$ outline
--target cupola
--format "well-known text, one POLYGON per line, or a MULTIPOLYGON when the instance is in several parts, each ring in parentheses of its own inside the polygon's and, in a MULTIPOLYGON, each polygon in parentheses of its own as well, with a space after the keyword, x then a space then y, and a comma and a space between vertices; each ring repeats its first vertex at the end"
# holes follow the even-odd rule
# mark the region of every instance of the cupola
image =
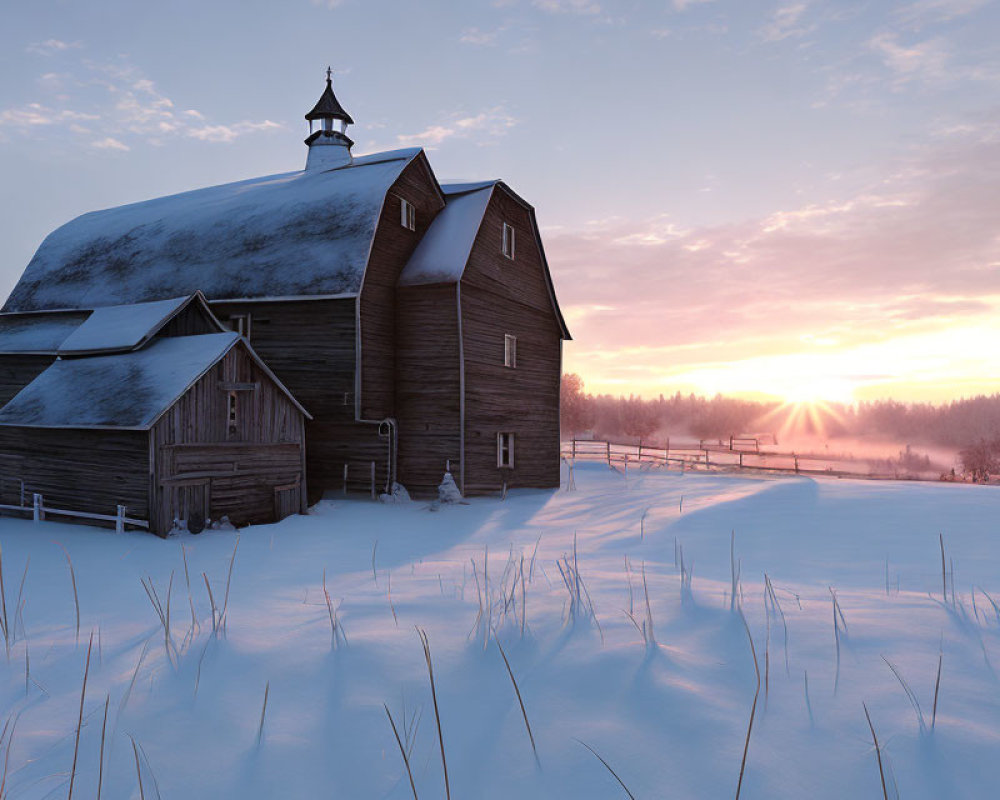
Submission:
POLYGON ((329 169, 350 164, 352 160, 351 149, 353 142, 346 134, 346 127, 354 122, 350 115, 346 112, 337 99, 332 89, 332 68, 327 68, 326 87, 315 107, 304 116, 309 122, 310 134, 304 141, 309 149, 307 157, 306 170, 319 169, 329 169))

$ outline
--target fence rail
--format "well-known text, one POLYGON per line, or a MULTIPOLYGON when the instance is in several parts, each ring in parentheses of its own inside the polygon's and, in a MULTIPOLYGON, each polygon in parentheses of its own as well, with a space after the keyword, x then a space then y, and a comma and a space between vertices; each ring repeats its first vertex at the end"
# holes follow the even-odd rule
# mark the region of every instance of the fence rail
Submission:
POLYGON ((761 450, 759 439, 732 437, 727 440, 667 441, 665 446, 636 445, 600 440, 569 440, 562 443, 562 456, 571 459, 606 461, 611 466, 621 465, 626 471, 630 465, 656 465, 665 467, 676 466, 683 470, 748 470, 781 473, 874 479, 898 479, 900 474, 878 473, 864 467, 860 461, 785 452, 761 450))
POLYGON ((128 517, 126 506, 118 505, 116 514, 112 515, 65 509, 60 509, 45 505, 43 495, 36 493, 32 493, 32 505, 23 504, 19 505, 0 504, 0 510, 31 514, 35 522, 44 521, 47 515, 104 521, 115 523, 116 532, 123 532, 126 525, 149 530, 149 521, 128 517))

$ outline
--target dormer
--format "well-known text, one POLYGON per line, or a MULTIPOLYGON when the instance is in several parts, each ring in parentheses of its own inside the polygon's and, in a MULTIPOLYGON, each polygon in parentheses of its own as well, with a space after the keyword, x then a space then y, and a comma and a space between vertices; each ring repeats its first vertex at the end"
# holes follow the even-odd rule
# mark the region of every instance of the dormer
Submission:
POLYGON ((309 149, 306 166, 306 170, 321 169, 329 169, 352 164, 351 148, 354 142, 346 135, 346 127, 355 123, 338 101, 332 89, 332 69, 328 67, 325 90, 312 110, 304 116, 309 123, 310 134, 304 141, 309 149))

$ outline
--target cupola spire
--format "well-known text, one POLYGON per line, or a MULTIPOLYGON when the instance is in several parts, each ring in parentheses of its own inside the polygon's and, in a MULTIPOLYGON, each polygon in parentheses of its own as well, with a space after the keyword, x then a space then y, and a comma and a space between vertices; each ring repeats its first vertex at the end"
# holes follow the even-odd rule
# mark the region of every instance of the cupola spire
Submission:
POLYGON ((306 167, 307 170, 320 168, 329 169, 350 164, 352 159, 350 150, 354 143, 346 134, 346 127, 355 123, 334 95, 332 84, 332 68, 328 66, 326 73, 326 87, 316 105, 304 116, 310 127, 310 135, 304 140, 309 150, 306 167))

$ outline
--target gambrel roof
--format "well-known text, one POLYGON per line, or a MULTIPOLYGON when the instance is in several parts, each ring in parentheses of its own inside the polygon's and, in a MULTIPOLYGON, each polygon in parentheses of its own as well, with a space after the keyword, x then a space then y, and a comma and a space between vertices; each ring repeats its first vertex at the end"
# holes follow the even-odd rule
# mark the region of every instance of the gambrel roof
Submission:
POLYGON ((418 147, 355 158, 351 164, 331 170, 300 171, 217 186, 83 215, 54 231, 42 243, 3 308, 4 312, 66 308, 86 308, 147 301, 202 291, 209 300, 354 294, 359 291, 385 196, 402 171, 423 153, 418 147))
POLYGON ((446 198, 445 208, 438 213, 402 271, 398 280, 400 287, 442 283, 455 283, 461 281, 489 204, 495 190, 500 187, 527 210, 531 221, 532 231, 540 253, 546 286, 552 303, 553 310, 563 338, 569 340, 571 337, 557 302, 533 207, 516 194, 501 180, 476 182, 444 183, 440 186, 446 198))

